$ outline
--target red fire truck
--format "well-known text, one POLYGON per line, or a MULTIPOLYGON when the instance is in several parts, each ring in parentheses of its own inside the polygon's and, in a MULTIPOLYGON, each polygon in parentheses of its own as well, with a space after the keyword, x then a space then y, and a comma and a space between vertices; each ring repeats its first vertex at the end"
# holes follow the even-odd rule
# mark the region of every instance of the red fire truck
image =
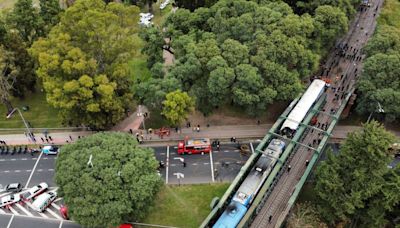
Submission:
POLYGON ((178 154, 196 154, 207 153, 211 152, 211 148, 210 139, 208 138, 202 138, 198 139, 185 139, 184 141, 180 141, 178 144, 178 154))

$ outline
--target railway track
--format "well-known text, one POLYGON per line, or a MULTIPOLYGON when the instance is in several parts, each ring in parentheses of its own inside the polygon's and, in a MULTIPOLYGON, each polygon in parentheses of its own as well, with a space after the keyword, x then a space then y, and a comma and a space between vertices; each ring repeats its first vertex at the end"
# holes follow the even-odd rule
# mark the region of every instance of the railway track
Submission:
MULTIPOLYGON (((332 120, 331 111, 336 112, 342 103, 344 97, 353 89, 362 67, 362 61, 357 60, 358 56, 362 60, 365 56, 362 55, 361 50, 375 30, 376 24, 376 16, 379 12, 384 0, 373 1, 373 5, 365 10, 359 11, 354 19, 348 32, 337 44, 337 47, 345 44, 349 47, 346 51, 344 57, 337 53, 341 50, 335 47, 335 52, 332 52, 325 64, 321 69, 320 76, 329 78, 332 82, 332 86, 327 92, 326 103, 318 115, 319 124, 324 129, 331 124, 332 120)), ((296 185, 306 170, 306 160, 310 161, 314 151, 302 146, 298 145, 293 152, 293 156, 289 158, 286 165, 281 170, 282 174, 265 201, 265 205, 261 205, 257 215, 251 225, 251 227, 279 227, 290 210, 288 202, 295 189, 296 185), (287 169, 290 164, 291 170, 287 169)), ((316 130, 308 129, 304 134, 303 138, 300 142, 306 145, 312 145, 315 149, 323 135, 316 130)))

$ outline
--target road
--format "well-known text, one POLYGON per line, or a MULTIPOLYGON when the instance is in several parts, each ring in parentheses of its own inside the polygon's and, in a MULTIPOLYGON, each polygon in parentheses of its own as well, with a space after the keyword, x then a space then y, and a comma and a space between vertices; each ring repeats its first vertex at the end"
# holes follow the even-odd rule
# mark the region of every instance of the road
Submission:
MULTIPOLYGON (((190 184, 220 182, 230 182, 235 178, 241 167, 247 161, 248 156, 241 154, 236 144, 221 144, 220 150, 215 150, 212 154, 179 156, 174 146, 153 147, 156 159, 165 162, 166 166, 161 169, 161 175, 167 184, 190 184), (174 173, 180 173, 184 174, 184 178, 179 180, 174 173), (179 158, 183 158, 186 165, 185 168, 179 158)), ((17 153, 13 155, 9 154, 0 155, 0 183, 3 187, 8 184, 14 182, 21 182, 27 189, 42 182, 47 182, 53 191, 56 187, 53 178, 57 156, 35 154, 32 156, 29 154, 17 153)), ((80 226, 72 222, 62 220, 59 210, 62 203, 62 199, 58 199, 43 213, 36 212, 31 208, 31 204, 15 204, 9 209, 0 209, 0 227, 10 228, 31 227, 61 227, 74 228, 80 226), (8 225, 11 220, 10 227, 8 225)), ((9 194, 0 191, 0 198, 9 194)))
MULTIPOLYGON (((315 148, 318 147, 318 140, 322 138, 320 132, 327 129, 324 127, 331 124, 332 120, 331 116, 327 114, 337 111, 344 97, 354 86, 354 84, 362 68, 362 62, 356 59, 362 59, 366 56, 361 55, 361 50, 375 29, 376 24, 374 12, 377 6, 381 7, 382 1, 375 1, 372 7, 366 8, 358 12, 347 34, 337 45, 337 47, 349 46, 345 50, 345 56, 340 56, 339 51, 343 48, 337 48, 331 54, 321 72, 320 76, 330 78, 333 82, 331 88, 327 90, 327 102, 318 115, 318 123, 317 127, 321 130, 312 130, 308 129, 304 134, 301 143, 315 148)), ((304 147, 297 147, 281 171, 282 175, 277 182, 262 208, 251 225, 251 227, 279 227, 289 212, 290 208, 288 201, 295 189, 296 185, 306 169, 306 160, 310 161, 314 151, 304 147)))
MULTIPOLYGON (((195 132, 188 128, 182 128, 180 132, 171 131, 170 136, 166 136, 161 139, 157 135, 152 134, 151 140, 149 135, 144 134, 145 140, 145 145, 150 146, 161 146, 169 144, 175 144, 177 140, 181 140, 186 137, 193 138, 203 138, 220 139, 220 141, 229 141, 230 137, 235 137, 238 139, 256 139, 264 137, 266 133, 273 124, 262 124, 260 125, 235 125, 215 126, 211 126, 207 128, 202 128, 200 132, 195 132)), ((62 132, 50 133, 54 144, 64 144, 71 141, 69 137, 70 135, 72 137, 74 142, 79 137, 90 135, 95 132, 83 131, 79 131, 77 132, 62 132)), ((333 140, 340 140, 346 138, 348 133, 361 129, 361 126, 355 126, 339 125, 333 130, 331 138, 333 140)), ((11 134, 7 135, 0 135, 0 140, 4 140, 9 145, 19 145, 32 144, 24 134, 11 134)), ((41 138, 45 138, 42 133, 36 133, 35 135, 37 139, 37 144, 42 144, 41 138)), ((400 131, 390 131, 393 133, 400 139, 400 131)), ((43 143, 47 145, 47 142, 43 143)))

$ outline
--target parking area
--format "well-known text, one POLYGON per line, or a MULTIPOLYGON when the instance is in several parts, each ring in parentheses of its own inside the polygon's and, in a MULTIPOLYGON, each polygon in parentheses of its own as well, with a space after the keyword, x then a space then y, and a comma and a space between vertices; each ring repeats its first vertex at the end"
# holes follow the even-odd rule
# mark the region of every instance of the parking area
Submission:
POLYGON ((81 226, 77 224, 70 221, 65 220, 47 219, 39 217, 32 217, 18 216, 10 214, 0 214, 0 227, 3 228, 13 228, 30 227, 51 228, 81 228, 81 226))

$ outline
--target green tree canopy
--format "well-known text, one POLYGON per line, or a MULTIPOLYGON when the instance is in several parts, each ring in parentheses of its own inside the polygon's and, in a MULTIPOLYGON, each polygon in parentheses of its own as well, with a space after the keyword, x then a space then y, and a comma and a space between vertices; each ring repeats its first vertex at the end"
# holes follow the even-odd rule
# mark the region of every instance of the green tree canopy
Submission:
POLYGON ((380 211, 377 216, 368 217, 365 213, 365 220, 361 222, 365 224, 372 222, 373 223, 381 219, 380 216, 385 213, 393 210, 393 206, 399 203, 400 198, 395 191, 387 191, 387 186, 399 186, 398 176, 394 182, 387 182, 392 180, 388 176, 391 171, 387 167, 392 158, 388 149, 394 140, 394 136, 385 130, 383 126, 374 121, 364 125, 361 131, 349 134, 341 148, 339 155, 336 156, 328 152, 328 159, 322 163, 317 169, 316 176, 316 185, 315 189, 317 194, 319 205, 319 212, 325 219, 331 223, 352 218, 360 218, 359 213, 364 209, 370 212, 380 211), (385 200, 377 204, 376 199, 385 200), (381 205, 380 209, 371 207, 381 205))
POLYGON ((134 55, 137 49, 138 38, 134 35, 139 11, 137 7, 114 3, 105 4, 102 0, 77 0, 74 5, 66 10, 61 17, 61 22, 54 27, 47 38, 36 41, 29 51, 39 64, 37 74, 43 80, 44 88, 47 93, 47 101, 53 106, 60 109, 64 122, 70 124, 82 124, 101 129, 109 127, 114 124, 122 118, 132 99, 131 87, 132 83, 129 76, 128 60, 134 55))
POLYGON ((99 133, 79 140, 73 144, 69 144, 62 147, 56 163, 55 181, 59 187, 58 195, 62 197, 69 210, 70 217, 80 224, 86 227, 114 227, 128 220, 136 221, 144 217, 162 184, 161 179, 156 171, 158 164, 151 149, 139 147, 136 140, 126 133, 99 133))
POLYGON ((187 119, 188 114, 190 114, 194 109, 194 103, 193 98, 192 98, 185 92, 181 92, 180 90, 176 90, 176 91, 168 93, 166 96, 165 100, 163 103, 163 108, 162 115, 164 115, 169 122, 173 125, 179 125, 183 120, 187 119))
MULTIPOLYGON (((171 39, 171 49, 174 53, 176 61, 174 65, 169 68, 166 75, 170 78, 175 78, 180 81, 182 89, 196 98, 196 107, 204 113, 209 113, 211 109, 228 103, 243 108, 249 112, 256 115, 270 103, 280 99, 285 100, 294 98, 302 91, 301 80, 311 75, 317 68, 321 53, 327 50, 339 34, 345 32, 347 28, 347 16, 340 8, 329 6, 320 6, 313 17, 309 14, 299 15, 294 14, 290 6, 281 1, 220 0, 209 8, 199 8, 191 12, 186 9, 179 9, 168 17, 164 25, 166 32, 152 32, 153 35, 164 35, 171 39), (248 69, 250 76, 242 73, 244 68, 248 69), (256 80, 252 82, 247 80, 256 80)), ((145 40, 153 44, 146 44, 146 52, 159 53, 162 44, 161 39, 148 35, 145 40)), ((150 54, 150 65, 154 64, 155 58, 150 54)))

